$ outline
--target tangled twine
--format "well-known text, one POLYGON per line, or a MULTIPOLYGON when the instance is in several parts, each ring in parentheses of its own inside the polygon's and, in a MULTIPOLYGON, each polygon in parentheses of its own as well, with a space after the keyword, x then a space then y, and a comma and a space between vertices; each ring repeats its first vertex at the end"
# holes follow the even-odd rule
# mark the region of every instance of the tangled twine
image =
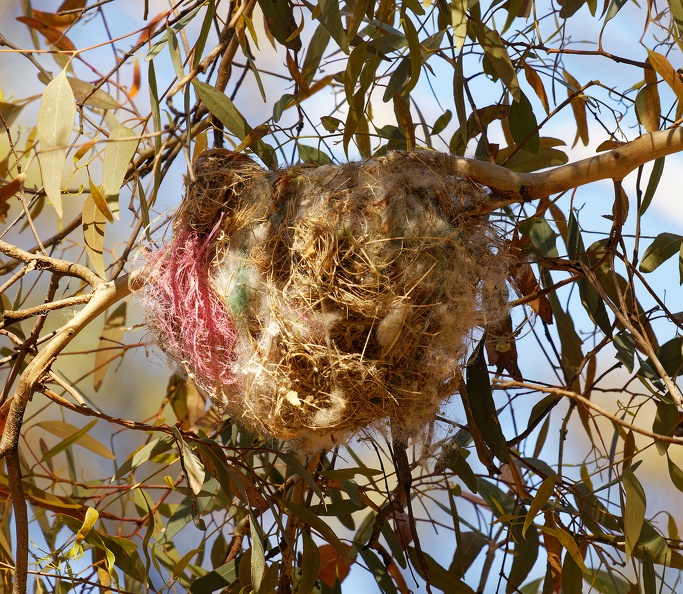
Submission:
POLYGON ((379 426, 391 419, 393 429, 412 433, 428 424, 453 391, 451 380, 458 376, 475 328, 498 319, 507 314, 506 262, 499 249, 500 239, 485 215, 486 190, 448 173, 448 159, 438 153, 397 152, 363 163, 316 167, 298 166, 276 172, 265 171, 246 156, 216 149, 202 153, 194 162, 194 176, 175 218, 173 239, 160 250, 148 256, 149 280, 145 289, 149 325, 162 349, 179 362, 202 390, 251 427, 281 439, 296 439, 311 449, 346 441, 362 428, 379 426))

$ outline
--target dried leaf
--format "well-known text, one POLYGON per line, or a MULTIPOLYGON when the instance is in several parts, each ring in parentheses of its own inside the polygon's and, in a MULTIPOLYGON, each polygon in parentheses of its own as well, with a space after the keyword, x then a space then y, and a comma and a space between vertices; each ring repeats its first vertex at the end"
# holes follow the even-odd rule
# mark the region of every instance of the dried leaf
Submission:
POLYGON ((61 182, 62 172, 66 158, 66 148, 70 138, 76 113, 76 108, 74 95, 67 79, 65 71, 63 71, 47 85, 40 103, 37 125, 37 133, 41 149, 39 158, 44 188, 48 199, 55 209, 59 218, 62 218, 61 182))
POLYGON ((110 211, 105 197, 100 188, 94 185, 91 179, 89 179, 90 194, 95 204, 102 214, 110 223, 114 223, 114 219, 110 211))
MULTIPOLYGON (((351 562, 344 556, 340 555, 339 551, 333 546, 329 544, 325 544, 318 547, 319 561, 320 568, 319 571, 319 577, 321 581, 331 588, 334 587, 336 581, 343 582, 350 572, 351 562)), ((348 551, 350 547, 343 545, 348 551)))
POLYGON ((55 28, 48 25, 37 18, 21 16, 20 17, 16 17, 16 19, 42 34, 46 38, 48 42, 55 46, 58 50, 69 52, 76 52, 76 47, 67 36, 58 29, 55 28))
POLYGON ((670 87, 674 92, 680 104, 683 104, 683 84, 678 73, 666 57, 658 53, 648 49, 649 61, 657 72, 670 87))
MULTIPOLYGON (((577 135, 573 144, 575 147, 580 139, 585 146, 588 146, 589 138, 586 108, 586 102, 582 95, 578 94, 571 99, 571 105, 577 126, 577 135)), ((567 92, 569 97, 572 97, 581 87, 577 80, 567 71, 563 71, 564 77, 568 84, 567 92)))
POLYGON ((543 106, 546 113, 549 113, 549 103, 545 89, 541 78, 535 69, 534 69, 525 62, 523 64, 526 80, 533 89, 543 106))
POLYGON ((18 175, 10 182, 0 188, 0 223, 5 223, 7 215, 9 211, 9 200, 19 192, 26 178, 25 173, 22 173, 18 175))

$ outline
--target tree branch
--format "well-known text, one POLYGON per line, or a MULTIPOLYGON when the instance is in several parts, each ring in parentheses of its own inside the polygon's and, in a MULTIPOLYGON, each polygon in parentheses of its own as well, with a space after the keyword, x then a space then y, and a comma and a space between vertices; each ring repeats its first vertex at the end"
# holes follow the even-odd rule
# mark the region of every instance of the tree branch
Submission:
POLYGON ((645 134, 620 147, 586 159, 544 171, 532 173, 519 173, 489 162, 443 154, 435 156, 429 153, 421 153, 418 158, 425 161, 442 159, 441 165, 455 176, 467 178, 497 191, 499 195, 494 197, 492 209, 518 202, 524 202, 542 198, 597 181, 607 179, 620 180, 640 166, 661 157, 683 150, 683 127, 645 134))

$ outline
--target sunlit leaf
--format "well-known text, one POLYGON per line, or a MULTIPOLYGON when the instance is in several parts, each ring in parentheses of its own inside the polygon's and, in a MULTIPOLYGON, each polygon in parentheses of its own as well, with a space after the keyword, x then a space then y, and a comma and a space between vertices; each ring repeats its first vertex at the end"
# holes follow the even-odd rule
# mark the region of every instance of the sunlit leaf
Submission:
POLYGON ((683 83, 677 71, 676 70, 665 56, 660 53, 647 49, 649 60, 653 67, 666 83, 670 86, 680 103, 683 103, 683 83))
POLYGON ((658 90, 656 84, 647 84, 641 88, 636 97, 635 104, 636 112, 638 120, 643 127, 649 132, 653 132, 659 129, 661 110, 658 90))
POLYGON ((542 509, 552 494, 554 490, 557 478, 556 476, 548 476, 539 487, 535 496, 530 505, 529 510, 526 515, 522 531, 522 536, 524 536, 531 525, 536 516, 542 509))
MULTIPOLYGON (((97 440, 83 431, 83 429, 62 421, 55 420, 43 421, 35 424, 48 432, 56 436, 62 440, 72 440, 71 443, 75 443, 101 457, 108 459, 115 459, 114 454, 105 446, 97 440), (78 435, 75 441, 72 439, 74 435, 78 435)), ((91 422, 88 428, 94 427, 94 422, 91 422)))
POLYGON ((514 101, 520 101, 521 93, 515 70, 513 65, 498 32, 489 28, 479 21, 475 26, 477 38, 490 62, 496 72, 512 95, 514 101))
POLYGON ((464 44, 467 33, 467 8, 468 4, 467 0, 451 0, 450 4, 451 8, 451 24, 453 28, 453 32, 456 52, 460 52, 464 44))
POLYGON ((61 178, 66 156, 66 148, 70 138, 76 114, 76 108, 74 96, 64 70, 45 87, 38 114, 37 129, 38 138, 41 149, 39 158, 44 188, 48 199, 55 209, 59 218, 62 218, 61 178))
POLYGON ((303 551, 301 577, 298 590, 299 594, 311 594, 316 584, 320 568, 320 555, 318 547, 315 544, 309 532, 305 531, 302 533, 303 541, 303 551))
POLYGON ((96 273, 102 278, 106 278, 106 274, 103 255, 103 247, 106 223, 106 219, 96 204, 91 194, 89 194, 84 201, 82 213, 82 226, 86 252, 91 266, 96 273))
POLYGON ((107 200, 115 200, 118 196, 123 183, 131 160, 135 154, 139 141, 134 131, 123 125, 121 125, 110 133, 109 139, 104 148, 103 175, 103 194, 107 200))

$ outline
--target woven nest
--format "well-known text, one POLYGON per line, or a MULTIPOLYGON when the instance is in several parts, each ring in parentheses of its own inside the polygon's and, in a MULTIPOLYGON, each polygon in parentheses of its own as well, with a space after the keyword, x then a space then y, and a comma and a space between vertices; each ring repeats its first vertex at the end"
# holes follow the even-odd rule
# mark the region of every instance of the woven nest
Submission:
POLYGON ((397 152, 365 162, 313 168, 299 166, 276 172, 266 171, 245 156, 218 149, 203 152, 194 162, 195 181, 187 184, 186 195, 175 217, 173 238, 162 249, 148 256, 149 281, 145 287, 149 323, 162 349, 182 365, 199 387, 247 425, 281 439, 296 439, 311 449, 346 441, 361 429, 386 425, 410 433, 427 425, 453 390, 451 379, 458 376, 475 328, 507 314, 506 262, 499 252, 499 238, 485 215, 486 191, 475 184, 448 174, 448 157, 428 152, 397 152))

